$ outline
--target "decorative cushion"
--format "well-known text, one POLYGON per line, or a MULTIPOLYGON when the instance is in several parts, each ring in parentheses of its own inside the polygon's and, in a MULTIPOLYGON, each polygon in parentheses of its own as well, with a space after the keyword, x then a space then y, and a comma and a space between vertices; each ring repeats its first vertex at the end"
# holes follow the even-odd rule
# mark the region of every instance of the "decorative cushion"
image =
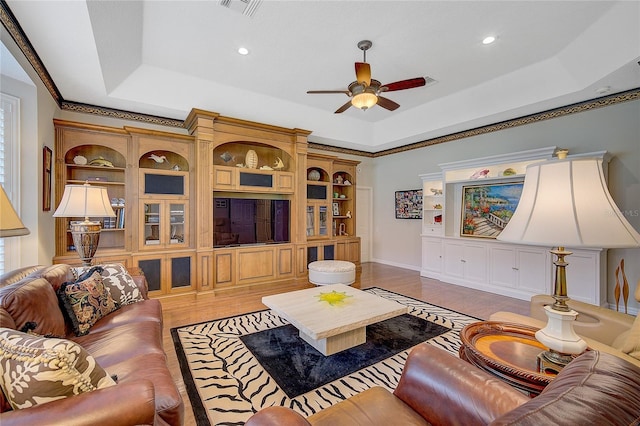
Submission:
POLYGON ((101 269, 100 272, 104 285, 108 290, 114 300, 122 306, 144 300, 142 293, 128 272, 124 265, 118 263, 102 265, 98 267, 81 267, 73 268, 76 279, 92 269, 101 269))
POLYGON ((628 354, 636 359, 640 359, 640 315, 635 319, 631 329, 629 331, 625 341, 621 348, 621 351, 628 354))
POLYGON ((72 324, 73 330, 78 337, 87 334, 91 326, 104 316, 118 309, 119 305, 114 301, 111 295, 104 285, 101 277, 98 272, 94 272, 90 277, 83 281, 71 283, 63 283, 58 291, 58 296, 72 324))
POLYGON ((35 336, 0 327, 0 387, 14 409, 25 408, 89 391, 114 385, 115 383, 109 376, 83 348, 76 343, 63 339, 35 336))

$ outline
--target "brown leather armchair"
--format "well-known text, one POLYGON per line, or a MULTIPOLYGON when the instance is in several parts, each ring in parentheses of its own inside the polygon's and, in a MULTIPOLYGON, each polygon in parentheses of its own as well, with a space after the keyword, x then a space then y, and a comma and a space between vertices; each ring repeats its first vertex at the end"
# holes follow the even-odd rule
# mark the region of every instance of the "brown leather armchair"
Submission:
POLYGON ((393 393, 379 387, 370 389, 306 418, 285 407, 271 407, 261 410, 247 421, 246 426, 291 425, 412 425, 513 425, 616 424, 625 425, 636 424, 640 419, 640 368, 608 354, 590 350, 570 363, 540 395, 532 399, 487 373, 438 348, 425 343, 413 349, 408 358, 399 383, 393 393))

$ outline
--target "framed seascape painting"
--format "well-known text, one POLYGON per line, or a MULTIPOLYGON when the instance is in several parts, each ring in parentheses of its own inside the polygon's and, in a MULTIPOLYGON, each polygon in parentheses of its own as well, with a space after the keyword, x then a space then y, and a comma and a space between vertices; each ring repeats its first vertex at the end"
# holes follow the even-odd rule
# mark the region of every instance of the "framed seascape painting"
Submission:
POLYGON ((395 219, 421 219, 422 215, 423 197, 421 188, 414 190, 395 191, 395 219))
POLYGON ((524 181, 519 182, 483 184, 462 187, 462 211, 460 235, 470 237, 490 238, 495 239, 505 227, 515 211, 521 196, 524 181))

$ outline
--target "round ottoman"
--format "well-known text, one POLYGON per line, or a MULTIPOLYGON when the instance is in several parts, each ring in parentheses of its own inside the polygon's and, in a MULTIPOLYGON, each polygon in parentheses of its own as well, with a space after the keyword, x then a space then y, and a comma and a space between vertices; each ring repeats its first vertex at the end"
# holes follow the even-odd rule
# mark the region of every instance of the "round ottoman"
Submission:
POLYGON ((331 260, 326 260, 322 261, 314 261, 308 265, 309 273, 309 280, 312 284, 319 285, 341 284, 350 285, 355 281, 356 269, 355 264, 347 261, 331 260))

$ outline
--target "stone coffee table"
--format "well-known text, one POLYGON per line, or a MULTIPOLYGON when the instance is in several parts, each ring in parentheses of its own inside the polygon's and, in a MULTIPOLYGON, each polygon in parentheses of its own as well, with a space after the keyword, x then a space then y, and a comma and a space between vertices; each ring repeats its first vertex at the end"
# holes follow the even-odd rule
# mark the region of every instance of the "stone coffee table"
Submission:
POLYGON ((299 330, 300 337, 324 355, 328 356, 366 342, 366 326, 378 322, 407 313, 408 309, 405 305, 341 284, 335 284, 330 286, 313 288, 263 297, 261 302, 287 320, 299 330))

